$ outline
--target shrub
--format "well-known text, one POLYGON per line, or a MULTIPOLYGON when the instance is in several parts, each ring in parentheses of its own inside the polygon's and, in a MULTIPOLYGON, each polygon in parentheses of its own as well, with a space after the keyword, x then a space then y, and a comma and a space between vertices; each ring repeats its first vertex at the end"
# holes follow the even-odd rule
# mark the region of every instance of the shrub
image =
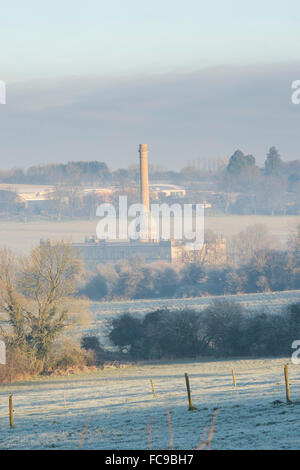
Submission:
POLYGON ((101 345, 99 340, 98 337, 91 335, 86 335, 88 336, 83 336, 81 339, 81 348, 86 351, 87 351, 88 354, 92 354, 98 364, 101 364, 107 358, 108 354, 105 350, 101 345))
POLYGON ((59 347, 57 352, 52 355, 49 359, 45 367, 47 369, 67 369, 73 367, 81 367, 87 365, 93 365, 96 361, 94 355, 92 351, 88 352, 83 349, 74 341, 70 339, 64 339, 59 347))
POLYGON ((8 346, 6 353, 6 364, 0 366, 0 383, 14 382, 27 379, 33 375, 39 374, 42 370, 43 366, 42 362, 36 360, 34 354, 30 351, 19 348, 8 346))
POLYGON ((212 355, 218 357, 247 357, 284 356, 290 354, 292 341, 300 337, 300 304, 291 305, 286 312, 279 315, 248 311, 237 303, 225 299, 212 302, 203 312, 196 312, 192 310, 181 310, 171 311, 166 309, 158 310, 149 313, 142 319, 136 318, 129 314, 125 314, 112 320, 109 336, 110 340, 122 351, 127 350, 132 357, 141 359, 182 358, 212 355))
POLYGON ((129 314, 124 314, 119 317, 112 319, 111 324, 111 330, 109 336, 110 341, 121 349, 126 349, 127 347, 131 347, 141 338, 143 334, 142 329, 142 322, 140 319, 136 318, 129 314))
POLYGON ((203 336, 199 333, 201 329, 199 322, 200 320, 199 315, 194 312, 189 310, 172 312, 166 309, 151 312, 142 319, 135 318, 128 314, 123 315, 117 319, 113 319, 111 323, 111 331, 109 335, 110 340, 121 350, 127 349, 132 356, 149 359, 189 357, 195 357, 208 352, 208 346, 203 336))
POLYGON ((98 273, 96 276, 89 280, 82 290, 81 291, 82 294, 85 295, 92 300, 97 301, 99 301, 103 299, 107 294, 108 293, 107 284, 106 280, 102 274, 98 273))

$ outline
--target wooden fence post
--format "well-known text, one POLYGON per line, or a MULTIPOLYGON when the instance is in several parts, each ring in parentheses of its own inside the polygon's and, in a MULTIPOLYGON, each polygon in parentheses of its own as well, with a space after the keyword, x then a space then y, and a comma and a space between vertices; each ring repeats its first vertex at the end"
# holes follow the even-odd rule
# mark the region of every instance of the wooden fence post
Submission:
POLYGON ((13 408, 13 397, 11 393, 9 396, 9 419, 10 427, 13 427, 14 425, 13 408))
POLYGON ((153 381, 151 378, 150 381, 152 388, 153 396, 156 398, 157 397, 153 382, 153 381))
POLYGON ((236 382, 235 371, 233 367, 232 369, 233 383, 235 389, 236 387, 236 382))
POLYGON ((192 401, 191 392, 190 386, 188 373, 185 373, 185 377, 187 390, 189 406, 189 411, 192 411, 198 409, 192 405, 192 401))
POLYGON ((290 388, 289 384, 288 369, 288 365, 287 363, 284 367, 285 384, 286 388, 286 398, 288 403, 290 403, 290 388))

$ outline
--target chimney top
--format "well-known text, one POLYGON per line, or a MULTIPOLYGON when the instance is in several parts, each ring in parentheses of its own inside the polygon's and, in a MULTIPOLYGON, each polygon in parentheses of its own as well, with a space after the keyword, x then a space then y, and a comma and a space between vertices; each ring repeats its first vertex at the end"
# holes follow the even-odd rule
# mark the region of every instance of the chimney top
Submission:
POLYGON ((148 149, 148 144, 140 144, 139 149, 141 151, 147 151, 148 149))

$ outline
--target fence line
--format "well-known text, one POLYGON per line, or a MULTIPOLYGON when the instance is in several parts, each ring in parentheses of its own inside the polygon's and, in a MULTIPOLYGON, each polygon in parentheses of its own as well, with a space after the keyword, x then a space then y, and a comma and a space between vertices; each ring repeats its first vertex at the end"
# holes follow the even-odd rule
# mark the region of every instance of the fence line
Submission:
MULTIPOLYGON (((48 413, 52 411, 60 411, 73 410, 77 409, 80 402, 79 400, 72 404, 67 404, 65 391, 64 391, 62 403, 59 406, 55 405, 46 407, 40 406, 36 406, 29 410, 22 410, 21 408, 13 409, 13 396, 10 392, 8 399, 9 404, 8 409, 9 423, 10 427, 14 427, 14 416, 39 415, 39 414, 48 413)), ((192 402, 191 387, 188 373, 185 373, 185 380, 188 398, 188 410, 192 411, 197 409, 192 402)), ((290 397, 290 384, 288 372, 288 363, 284 367, 284 378, 286 398, 287 403, 292 403, 290 397)), ((166 395, 169 397, 172 396, 177 396, 181 395, 181 392, 159 392, 159 398, 164 400, 166 395)), ((266 385, 272 386, 278 390, 283 385, 282 378, 279 382, 275 382, 266 385)), ((250 381, 245 383, 240 384, 239 389, 240 391, 250 385, 256 386, 255 382, 250 381)), ((235 369, 233 367, 232 371, 233 387, 237 388, 235 369)), ((152 378, 149 378, 151 384, 153 397, 157 398, 157 395, 152 378)), ((138 403, 138 400, 129 400, 124 397, 123 404, 133 404, 138 403)), ((114 404, 110 402, 109 406, 117 406, 121 403, 119 401, 114 404)), ((6 418, 8 413, 0 414, 0 418, 6 418)), ((105 401, 110 398, 106 396, 102 401, 104 407, 105 405, 105 401)), ((99 404, 95 405, 99 407, 99 404)))

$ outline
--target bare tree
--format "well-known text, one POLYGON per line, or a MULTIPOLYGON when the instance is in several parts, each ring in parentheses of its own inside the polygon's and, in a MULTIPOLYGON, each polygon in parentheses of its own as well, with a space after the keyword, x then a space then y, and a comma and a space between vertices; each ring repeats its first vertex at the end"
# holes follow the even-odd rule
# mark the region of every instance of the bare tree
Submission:
POLYGON ((68 325, 68 316, 70 304, 69 300, 75 292, 82 269, 81 262, 70 245, 62 242, 52 243, 48 241, 32 251, 28 257, 18 259, 8 250, 1 250, 0 255, 0 313, 3 323, 0 331, 10 344, 19 346, 34 352, 37 359, 41 360, 45 359, 59 333, 68 325))
POLYGON ((263 224, 254 224, 254 225, 246 227, 245 230, 232 237, 228 242, 228 256, 231 262, 235 265, 239 265, 248 263, 253 258, 254 254, 261 251, 274 249, 276 245, 274 238, 270 235, 267 227, 263 224))

